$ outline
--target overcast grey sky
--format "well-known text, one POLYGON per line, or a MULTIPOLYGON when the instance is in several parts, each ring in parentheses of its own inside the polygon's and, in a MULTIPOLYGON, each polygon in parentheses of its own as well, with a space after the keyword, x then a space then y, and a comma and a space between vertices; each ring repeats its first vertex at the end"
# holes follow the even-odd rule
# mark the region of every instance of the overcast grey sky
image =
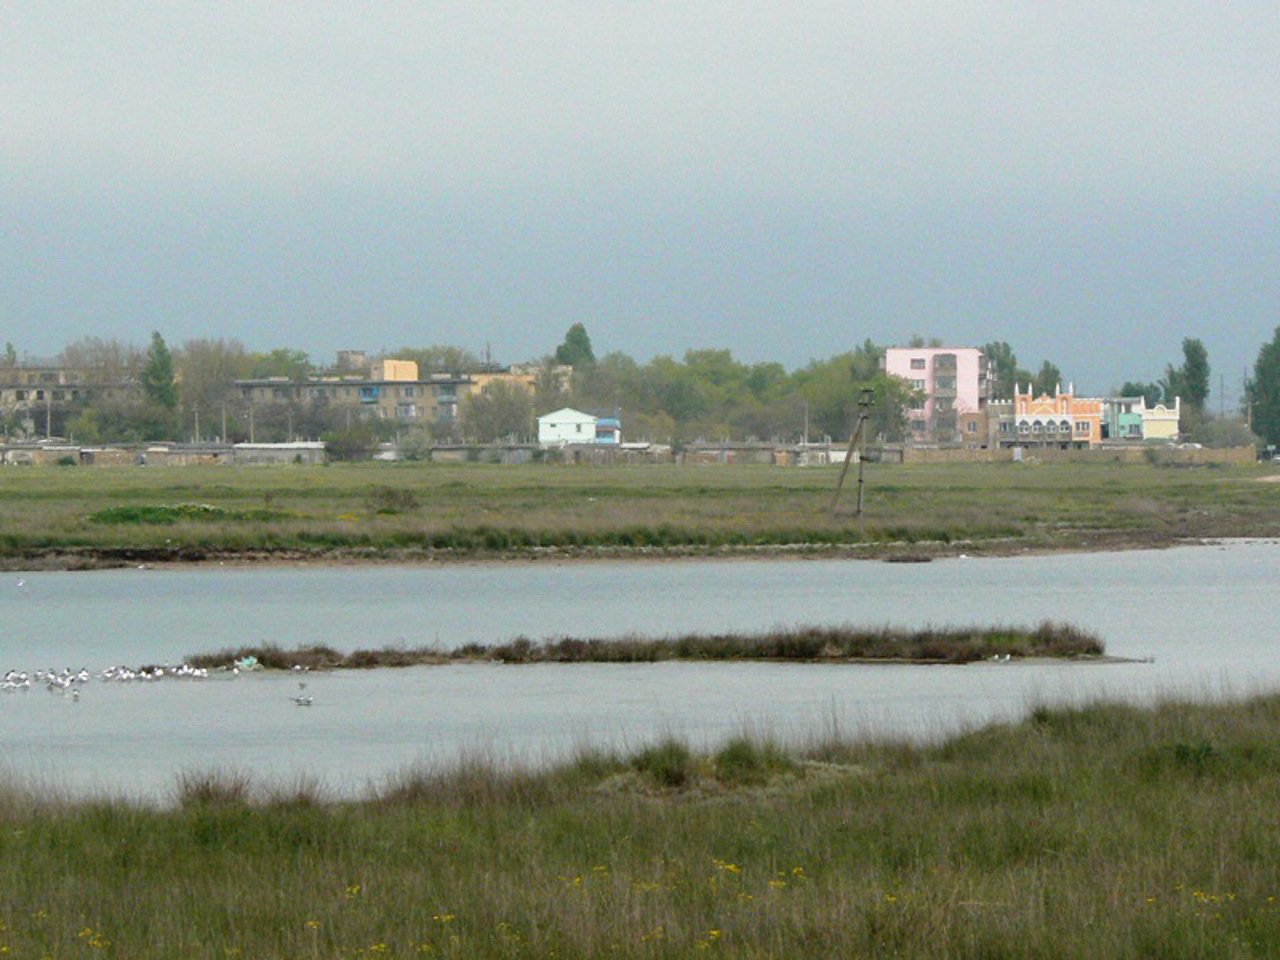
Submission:
POLYGON ((0 332, 23 353, 48 355, 79 336, 237 337, 253 349, 295 345, 326 361, 336 349, 453 343, 511 362, 551 353, 571 323, 584 322, 599 353, 620 349, 639 359, 701 347, 727 347, 743 360, 778 359, 791 368, 871 339, 892 345, 917 333, 960 345, 1007 339, 1028 368, 1049 357, 1085 391, 1158 376, 1188 335, 1202 338, 1230 396, 1280 319, 1280 4, 1269 2, 774 2, 394 2, 147 2, 4 0, 0 10, 0 332))

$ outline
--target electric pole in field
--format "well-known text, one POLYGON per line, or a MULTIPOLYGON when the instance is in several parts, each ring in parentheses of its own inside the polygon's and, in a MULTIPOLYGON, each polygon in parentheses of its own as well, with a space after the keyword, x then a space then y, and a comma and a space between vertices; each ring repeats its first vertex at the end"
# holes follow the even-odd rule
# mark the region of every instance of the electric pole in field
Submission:
POLYGON ((859 392, 858 406, 859 410, 857 425, 851 437, 832 500, 831 509, 833 514, 837 513, 840 494, 847 474, 850 462, 856 450, 859 462, 857 503, 855 515, 861 517, 863 508, 865 458, 862 454, 865 436, 865 427, 874 398, 874 392, 869 388, 862 388, 859 392))

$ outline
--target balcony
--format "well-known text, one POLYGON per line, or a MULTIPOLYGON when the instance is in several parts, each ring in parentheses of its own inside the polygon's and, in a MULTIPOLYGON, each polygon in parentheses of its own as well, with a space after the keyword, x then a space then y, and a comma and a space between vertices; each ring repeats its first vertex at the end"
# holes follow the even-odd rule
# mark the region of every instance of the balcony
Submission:
POLYGON ((957 379, 954 375, 934 376, 931 395, 936 398, 955 398, 957 395, 957 379))

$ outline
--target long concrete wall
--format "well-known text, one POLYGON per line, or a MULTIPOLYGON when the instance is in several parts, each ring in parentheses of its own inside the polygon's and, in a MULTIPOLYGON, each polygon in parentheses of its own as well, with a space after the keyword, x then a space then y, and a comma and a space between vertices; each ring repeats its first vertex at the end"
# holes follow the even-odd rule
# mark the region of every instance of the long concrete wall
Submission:
MULTIPOLYGON (((1077 449, 1064 450, 1056 447, 1021 447, 1023 462, 1072 463, 1144 463, 1194 465, 1251 465, 1257 461, 1256 449, 1251 446, 1231 448, 1204 448, 1145 446, 1142 447, 1077 449)), ((1015 459, 1013 448, 977 450, 912 448, 903 449, 903 462, 909 464, 961 463, 968 462, 1009 462, 1015 459)))

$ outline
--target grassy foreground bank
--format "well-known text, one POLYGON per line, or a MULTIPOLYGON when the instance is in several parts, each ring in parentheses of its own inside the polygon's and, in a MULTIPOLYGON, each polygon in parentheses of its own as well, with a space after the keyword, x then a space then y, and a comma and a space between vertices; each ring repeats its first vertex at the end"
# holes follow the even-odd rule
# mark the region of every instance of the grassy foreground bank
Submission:
POLYGON ((1033 657, 1098 658, 1106 651, 1098 635, 1072 625, 1047 621, 1032 628, 1003 626, 986 628, 942 627, 910 631, 891 627, 861 628, 851 626, 797 626, 754 633, 690 634, 666 637, 574 638, 568 637, 540 640, 521 637, 499 644, 470 643, 447 651, 438 647, 359 649, 346 654, 326 645, 310 645, 289 650, 274 646, 247 646, 187 656, 185 662, 195 668, 226 669, 249 658, 265 669, 352 669, 411 666, 473 660, 508 663, 573 662, 635 663, 674 660, 772 660, 777 661, 862 660, 960 664, 983 660, 1033 657))
POLYGON ((1280 535, 1280 484, 1257 482, 1275 471, 1270 467, 1178 468, 1147 464, 971 464, 868 467, 864 517, 831 513, 836 468, 503 466, 375 463, 324 467, 0 468, 0 564, 18 567, 231 559, 323 559, 356 560, 619 555, 802 550, 871 554, 996 551, 1166 544, 1183 538, 1280 535))
POLYGON ((589 752, 560 768, 520 774, 469 761, 448 773, 397 776, 360 802, 326 801, 313 786, 260 795, 235 775, 186 777, 171 808, 28 797, 13 788, 0 795, 0 948, 14 956, 225 957, 441 956, 462 957, 910 956, 915 957, 1273 957, 1280 946, 1280 695, 1226 705, 1036 707, 1024 722, 989 727, 935 746, 865 745, 826 735, 788 752, 764 740, 740 739, 705 757, 671 741, 628 755, 589 752))

